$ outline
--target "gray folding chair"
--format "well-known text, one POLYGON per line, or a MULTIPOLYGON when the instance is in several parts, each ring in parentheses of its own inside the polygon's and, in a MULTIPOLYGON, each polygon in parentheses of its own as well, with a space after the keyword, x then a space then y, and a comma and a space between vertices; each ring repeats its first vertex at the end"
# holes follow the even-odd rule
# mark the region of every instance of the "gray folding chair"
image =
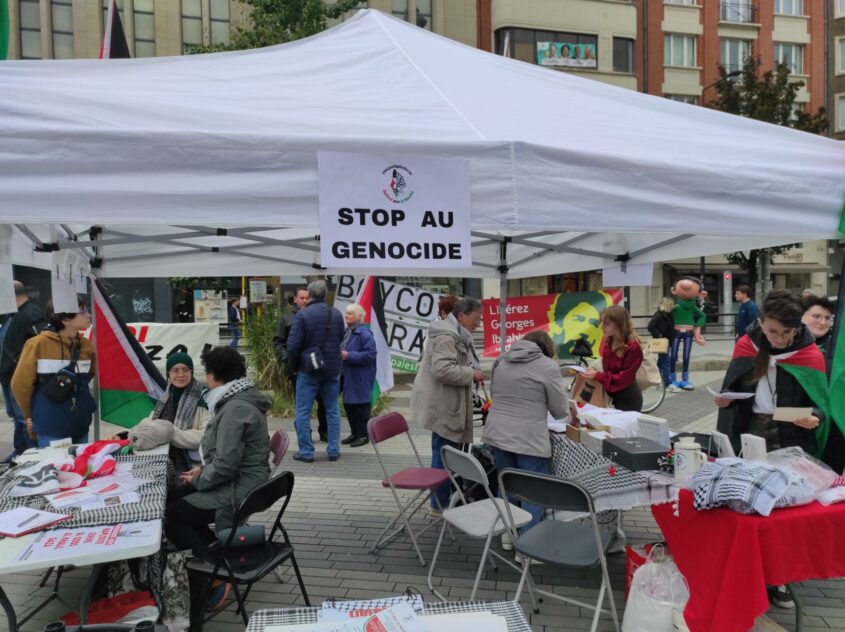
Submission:
MULTIPOLYGON (((532 518, 531 514, 512 504, 507 510, 513 518, 509 520, 505 513, 507 501, 495 497, 490 490, 486 472, 475 457, 449 446, 443 446, 441 450, 442 461, 455 490, 451 497, 449 507, 443 511, 443 523, 428 574, 428 584, 430 591, 443 601, 448 601, 433 586, 434 569, 447 525, 451 525, 471 538, 478 539, 485 538, 485 544, 480 560, 470 599, 474 600, 486 560, 489 559, 494 570, 498 570, 494 560, 489 554, 498 558, 518 571, 523 570, 511 561, 490 548, 492 538, 508 530, 508 524, 513 523, 518 527, 529 523, 532 518), (481 485, 486 493, 488 498, 468 504, 456 477, 481 485), (460 506, 455 505, 460 501, 464 503, 460 506)), ((529 584, 529 592, 533 588, 529 584)))
MULTIPOLYGON (((589 493, 576 483, 548 475, 512 469, 507 469, 499 473, 499 491, 505 497, 557 510, 576 512, 589 515, 589 524, 544 520, 519 536, 516 532, 509 503, 505 506, 508 513, 514 549, 525 558, 535 559, 549 565, 565 567, 593 567, 599 563, 602 573, 602 582, 596 603, 592 605, 560 595, 534 588, 537 593, 595 611, 590 632, 595 632, 600 612, 608 612, 601 607, 606 592, 615 628, 619 632, 618 617, 612 595, 605 554, 611 538, 610 534, 600 532, 592 499, 589 493)), ((518 602, 526 579, 531 590, 530 564, 525 559, 519 584, 514 600, 518 602)))

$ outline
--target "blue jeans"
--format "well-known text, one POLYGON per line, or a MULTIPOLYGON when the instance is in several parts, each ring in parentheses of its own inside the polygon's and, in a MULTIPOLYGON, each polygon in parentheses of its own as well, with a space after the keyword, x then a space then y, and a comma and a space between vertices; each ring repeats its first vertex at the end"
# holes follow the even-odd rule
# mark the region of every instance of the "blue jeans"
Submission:
MULTIPOLYGON (((432 456, 431 461, 431 467, 437 469, 444 469, 443 462, 441 456, 441 448, 444 446, 450 446, 460 451, 463 444, 452 441, 432 432, 431 441, 432 456)), ((430 501, 433 508, 438 508, 437 502, 439 501, 440 507, 444 509, 448 507, 451 494, 451 481, 450 481, 433 490, 430 501)))
POLYGON ((676 381, 676 366, 678 357, 679 347, 683 340, 683 348, 682 381, 688 381, 689 364, 694 336, 693 330, 686 331, 676 331, 671 342, 669 364, 671 381, 676 381))
POLYGON ((26 430, 25 419, 22 411, 15 401, 10 388, 10 383, 4 380, 2 383, 2 390, 7 414, 14 423, 13 446, 13 455, 21 454, 27 449, 36 447, 36 442, 30 438, 26 430))
MULTIPOLYGON (((525 455, 511 452, 494 447, 493 451, 495 464, 498 472, 510 468, 545 474, 549 473, 550 458, 525 455)), ((543 514, 543 507, 528 503, 520 503, 508 497, 510 503, 520 506, 532 515, 532 521, 520 529, 520 533, 539 523, 543 514)))
MULTIPOLYGON (((38 434, 38 448, 45 448, 50 446, 50 442, 68 438, 61 436, 51 436, 38 434)), ((76 437, 71 437, 71 440, 74 445, 88 443, 88 435, 86 431, 84 435, 76 437)))
POLYGON ((229 330, 231 338, 230 346, 237 347, 239 340, 241 336, 240 327, 238 324, 229 324, 229 330))
POLYGON ((329 378, 301 371, 297 373, 296 392, 296 408, 295 427, 300 455, 305 458, 314 458, 314 448, 311 438, 311 428, 310 421, 311 411, 316 398, 319 394, 323 400, 326 412, 327 426, 327 453, 330 457, 340 455, 340 414, 338 401, 339 391, 339 376, 329 378))

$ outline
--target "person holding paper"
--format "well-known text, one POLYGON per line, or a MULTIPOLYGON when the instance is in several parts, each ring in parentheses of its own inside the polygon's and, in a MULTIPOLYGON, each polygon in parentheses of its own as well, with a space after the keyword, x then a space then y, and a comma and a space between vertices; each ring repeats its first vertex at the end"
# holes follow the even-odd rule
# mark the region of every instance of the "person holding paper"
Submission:
POLYGON ((643 360, 643 354, 639 338, 634 332, 634 325, 628 312, 622 305, 613 305, 604 310, 601 315, 601 328, 604 336, 601 347, 602 371, 590 367, 582 374, 587 381, 594 379, 601 383, 610 396, 616 409, 624 411, 640 411, 643 403, 643 396, 636 380, 636 374, 643 360))
MULTIPOLYGON (((481 441, 492 446, 497 471, 512 468, 548 474, 551 454, 551 446, 547 421, 549 412, 556 419, 563 419, 568 413, 568 399, 558 365, 554 359, 554 343, 545 331, 531 331, 513 344, 493 365, 491 376, 491 391, 492 403, 481 441)), ((542 510, 540 506, 528 505, 522 507, 533 515, 532 526, 540 521, 542 510)))
POLYGON ((96 404, 88 387, 95 372, 95 352, 92 343, 80 334, 91 326, 91 316, 83 302, 79 302, 79 311, 72 313, 55 313, 50 302, 47 309, 48 325, 42 332, 26 341, 11 381, 12 392, 26 419, 27 426, 37 437, 38 447, 48 447, 51 441, 69 438, 75 443, 87 443, 89 427, 96 404))
MULTIPOLYGON (((773 290, 767 295, 762 305, 760 321, 752 325, 736 344, 733 356, 722 385, 722 391, 755 393, 753 398, 741 400, 714 397, 719 410, 717 429, 727 435, 738 453, 741 433, 751 433, 765 438, 768 451, 790 446, 800 446, 809 454, 820 456, 828 439, 829 423, 821 407, 827 400, 827 383, 824 360, 812 334, 802 322, 804 309, 799 298, 784 290, 773 290), (778 408, 803 408, 810 412, 789 421, 780 420, 778 408)), ((782 417, 795 417, 789 412, 783 411, 782 417)))

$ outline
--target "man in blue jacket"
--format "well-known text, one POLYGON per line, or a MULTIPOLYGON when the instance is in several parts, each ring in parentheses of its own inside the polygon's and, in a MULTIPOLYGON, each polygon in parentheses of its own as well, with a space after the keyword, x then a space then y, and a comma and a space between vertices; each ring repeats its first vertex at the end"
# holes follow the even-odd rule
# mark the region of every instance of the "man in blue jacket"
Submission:
POLYGON ((760 311, 756 304, 750 297, 752 291, 750 287, 746 285, 739 285, 735 292, 735 299, 741 303, 736 317, 735 330, 735 340, 742 336, 750 325, 757 321, 760 316, 760 311))
POLYGON ((295 426, 299 451, 292 457, 296 460, 309 463, 314 461, 314 448, 311 438, 310 416, 313 405, 318 394, 322 397, 326 411, 328 440, 327 453, 330 461, 337 461, 340 453, 340 414, 338 402, 341 361, 340 346, 344 331, 344 318, 340 312, 326 303, 327 287, 325 281, 319 280, 309 283, 310 304, 296 313, 287 341, 288 365, 296 375, 296 411, 295 426))

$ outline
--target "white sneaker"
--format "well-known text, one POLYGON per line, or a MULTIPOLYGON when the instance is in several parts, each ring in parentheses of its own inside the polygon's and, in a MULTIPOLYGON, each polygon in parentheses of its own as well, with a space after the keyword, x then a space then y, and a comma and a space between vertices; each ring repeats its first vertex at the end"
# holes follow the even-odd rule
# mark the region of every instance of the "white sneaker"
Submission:
POLYGON ((442 518, 442 510, 438 508, 429 506, 428 513, 430 517, 435 518, 442 518))
POLYGON ((525 564, 523 560, 527 559, 530 565, 542 565, 543 563, 542 561, 532 558, 525 558, 521 555, 518 552, 515 556, 515 560, 517 564, 521 565, 525 564))
POLYGON ((779 608, 788 609, 792 609, 795 607, 795 603, 790 594, 786 585, 778 585, 771 593, 770 598, 772 603, 779 608))
POLYGON ((511 536, 509 532, 506 531, 501 534, 501 546, 503 550, 508 551, 513 550, 513 544, 511 536))

